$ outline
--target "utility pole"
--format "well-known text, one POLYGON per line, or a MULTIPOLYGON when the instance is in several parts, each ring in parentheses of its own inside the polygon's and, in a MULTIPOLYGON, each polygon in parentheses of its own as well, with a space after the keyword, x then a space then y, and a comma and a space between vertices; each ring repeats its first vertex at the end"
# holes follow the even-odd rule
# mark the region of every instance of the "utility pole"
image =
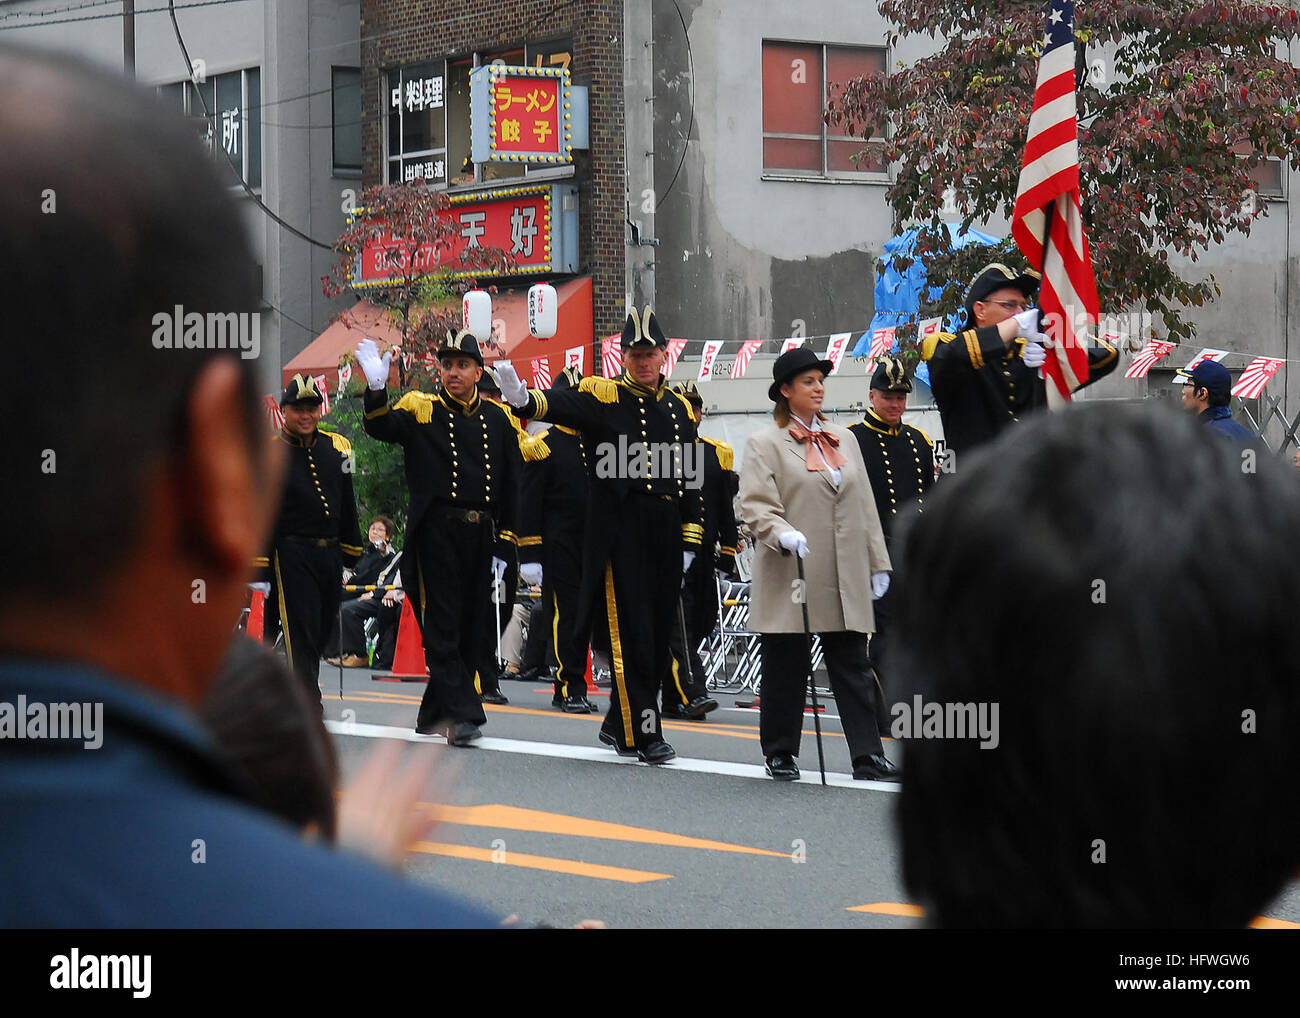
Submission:
POLYGON ((123 0, 123 51, 124 73, 129 79, 134 80, 136 71, 135 50, 134 0, 123 0))

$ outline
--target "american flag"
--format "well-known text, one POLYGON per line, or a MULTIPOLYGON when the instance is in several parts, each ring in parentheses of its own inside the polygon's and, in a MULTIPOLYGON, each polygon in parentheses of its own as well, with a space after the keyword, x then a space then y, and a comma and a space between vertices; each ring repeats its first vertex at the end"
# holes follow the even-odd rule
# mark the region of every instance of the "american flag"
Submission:
POLYGON ((325 374, 312 377, 323 398, 322 413, 324 415, 329 414, 331 406, 327 380, 325 374))
POLYGON ((602 339, 602 370, 605 378, 616 378, 622 373, 622 361, 621 338, 619 334, 602 339))
POLYGON ((1070 394, 1089 378, 1085 335, 1092 330, 1100 312, 1092 263, 1081 217, 1075 69, 1074 0, 1052 0, 1044 37, 1033 106, 1012 220, 1012 235, 1031 266, 1043 274, 1040 303, 1045 316, 1055 315, 1062 326, 1052 331, 1057 342, 1044 365, 1049 407, 1069 400, 1070 394), (1076 324, 1085 332, 1082 342, 1076 331, 1076 324))
POLYGON ((1174 343, 1157 340, 1151 340, 1141 350, 1125 374, 1125 378, 1132 379, 1138 379, 1146 377, 1152 367, 1160 360, 1171 352, 1176 347, 1174 343))
POLYGON ((545 357, 531 359, 531 365, 534 388, 541 389, 549 389, 552 384, 552 379, 549 366, 549 359, 545 357))
POLYGON ((743 378, 753 356, 762 345, 763 340, 753 340, 744 342, 733 363, 730 376, 733 380, 743 378))
POLYGON ((887 327, 874 330, 872 334, 872 343, 869 354, 870 359, 873 360, 891 351, 895 342, 896 332, 896 327, 887 327))
POLYGON ((826 360, 831 361, 833 366, 831 373, 834 374, 838 372, 841 362, 846 351, 848 342, 851 337, 852 333, 843 333, 830 336, 828 346, 824 356, 826 360))
POLYGON ((665 379, 670 377, 679 358, 686 345, 686 339, 674 338, 676 339, 668 339, 665 366, 663 372, 665 379))
POLYGON ((1260 396, 1266 384, 1278 371, 1285 362, 1283 359, 1266 357, 1261 356, 1250 362, 1242 372, 1238 382, 1231 390, 1231 395, 1248 399, 1255 399, 1260 396))
POLYGON ((274 396, 267 394, 264 398, 264 404, 267 412, 268 422, 273 433, 283 429, 284 425, 284 415, 274 396))

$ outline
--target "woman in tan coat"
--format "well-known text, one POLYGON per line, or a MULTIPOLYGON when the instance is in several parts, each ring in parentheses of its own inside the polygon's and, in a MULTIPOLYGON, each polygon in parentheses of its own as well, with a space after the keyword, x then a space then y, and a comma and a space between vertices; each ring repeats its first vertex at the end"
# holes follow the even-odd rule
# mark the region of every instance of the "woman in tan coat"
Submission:
POLYGON ((886 591, 891 567, 871 488, 858 444, 847 430, 826 422, 820 410, 824 394, 823 379, 833 366, 806 348, 797 348, 777 358, 769 397, 775 401, 775 425, 749 437, 740 476, 741 512, 756 539, 749 626, 760 634, 763 669, 760 733, 768 774, 778 780, 795 780, 808 675, 808 660, 800 597, 806 597, 811 631, 818 633, 857 779, 898 781, 900 771, 885 757, 877 728, 874 684, 869 671, 867 636, 875 629, 871 602, 886 591), (795 555, 803 559, 806 589, 800 592, 795 555))

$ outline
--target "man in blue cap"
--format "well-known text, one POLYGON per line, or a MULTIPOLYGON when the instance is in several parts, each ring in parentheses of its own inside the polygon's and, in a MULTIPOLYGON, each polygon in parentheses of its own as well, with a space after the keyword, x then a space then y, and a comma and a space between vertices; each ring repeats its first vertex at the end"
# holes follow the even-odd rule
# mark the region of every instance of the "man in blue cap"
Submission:
POLYGON ((1181 369, 1176 373, 1183 380, 1182 404, 1184 409, 1197 414, 1199 421, 1209 428, 1228 438, 1241 444, 1256 444, 1256 436, 1248 429, 1233 419, 1230 407, 1231 374, 1222 364, 1211 360, 1204 360, 1194 366, 1190 372, 1181 369))

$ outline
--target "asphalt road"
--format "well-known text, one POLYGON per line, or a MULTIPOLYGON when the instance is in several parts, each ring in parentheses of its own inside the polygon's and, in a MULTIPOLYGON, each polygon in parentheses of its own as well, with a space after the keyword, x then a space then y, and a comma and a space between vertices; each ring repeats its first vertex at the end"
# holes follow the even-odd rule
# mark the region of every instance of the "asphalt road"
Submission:
MULTIPOLYGON (((510 706, 488 706, 484 738, 470 748, 447 751, 460 772, 445 820, 409 858, 410 877, 459 894, 502 916, 517 913, 522 923, 568 926, 583 918, 600 918, 615 928, 917 928, 925 923, 903 889, 893 817, 898 786, 852 781, 847 750, 831 700, 823 717, 829 787, 820 786, 811 716, 805 725, 799 783, 776 783, 762 773, 757 711, 735 707, 737 697, 719 694, 723 706, 701 723, 665 722, 665 736, 678 752, 678 760, 656 768, 618 757, 595 741, 601 716, 564 715, 550 708, 550 687, 535 683, 503 682, 510 706)), ((338 698, 338 668, 321 665, 325 708, 345 776, 356 770, 379 737, 443 743, 412 732, 423 684, 374 681, 369 670, 344 669, 343 698, 338 698)), ((1300 926, 1300 884, 1293 883, 1263 916, 1300 926)), ((886 754, 905 767, 901 745, 886 740, 886 754)), ((593 697, 603 709, 607 695, 593 697)))

